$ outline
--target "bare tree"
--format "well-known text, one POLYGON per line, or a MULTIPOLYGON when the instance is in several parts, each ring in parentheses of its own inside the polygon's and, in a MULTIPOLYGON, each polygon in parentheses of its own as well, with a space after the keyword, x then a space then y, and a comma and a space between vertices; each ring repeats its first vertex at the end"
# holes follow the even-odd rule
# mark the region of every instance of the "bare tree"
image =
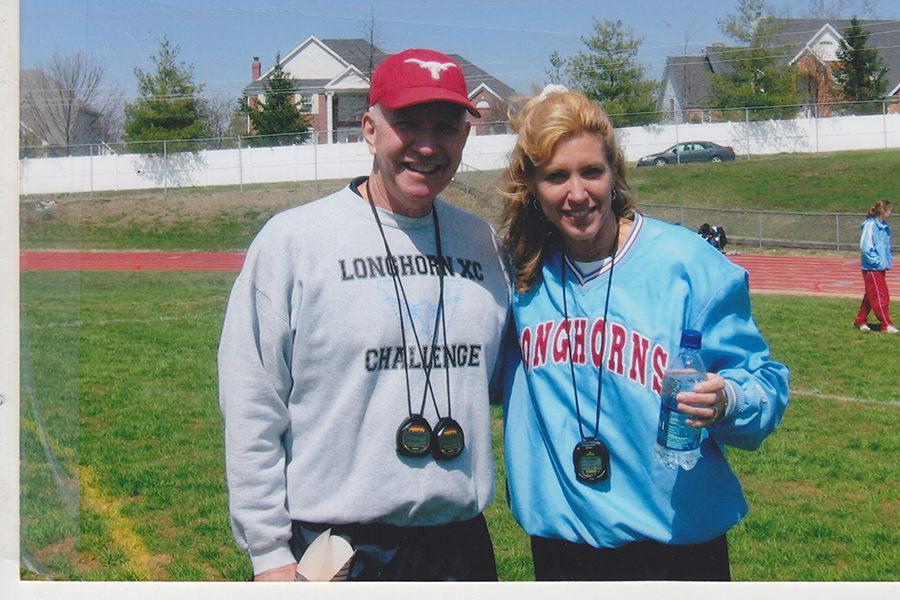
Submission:
POLYGON ((686 105, 681 107, 686 110, 688 100, 692 100, 694 96, 693 91, 694 78, 689 71, 693 73, 693 69, 689 69, 688 61, 697 59, 686 58, 689 54, 691 44, 691 40, 694 36, 697 26, 697 20, 693 19, 689 24, 684 33, 684 39, 682 65, 682 81, 683 87, 682 92, 683 96, 682 100, 686 105))
POLYGON ((757 25, 762 19, 774 16, 774 11, 771 5, 765 0, 738 0, 733 13, 723 18, 717 19, 717 24, 725 34, 737 43, 752 44, 757 36, 757 25))
POLYGON ((556 84, 561 84, 563 79, 563 74, 565 67, 565 60, 558 51, 554 50, 549 57, 550 68, 544 70, 549 79, 549 83, 556 84))
POLYGON ((370 5, 370 13, 368 18, 360 21, 360 26, 363 37, 369 43, 367 68, 365 76, 370 79, 373 71, 377 65, 377 57, 375 54, 375 48, 382 43, 377 28, 377 21, 374 6, 370 5))
MULTIPOLYGON (((224 96, 207 96, 201 104, 201 114, 207 125, 208 134, 211 139, 210 147, 221 147, 229 145, 223 142, 222 138, 235 137, 246 134, 246 115, 239 113, 239 102, 230 97, 224 96)), ((233 141, 229 143, 233 145, 233 141)))
POLYGON ((879 18, 878 13, 878 0, 862 0, 858 3, 860 4, 861 12, 864 18, 869 19, 877 20, 879 18))
POLYGON ((808 0, 808 6, 807 13, 809 17, 816 18, 833 18, 838 17, 846 11, 848 4, 847 0, 808 0))
POLYGON ((22 122, 47 144, 65 147, 64 153, 73 153, 72 145, 116 141, 121 123, 122 94, 116 85, 104 87, 103 83, 105 71, 103 65, 81 54, 63 55, 57 52, 43 68, 23 72, 20 85, 20 111, 22 122))

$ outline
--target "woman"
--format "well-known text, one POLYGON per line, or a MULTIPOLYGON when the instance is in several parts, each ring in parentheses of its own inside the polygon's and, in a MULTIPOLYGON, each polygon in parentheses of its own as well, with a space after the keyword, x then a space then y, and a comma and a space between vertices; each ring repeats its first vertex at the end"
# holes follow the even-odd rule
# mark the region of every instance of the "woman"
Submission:
POLYGON ((862 331, 867 332, 871 330, 867 323, 868 314, 872 309, 881 324, 881 331, 892 334, 899 332, 890 318, 890 301, 889 292, 886 282, 886 271, 892 268, 892 239, 890 227, 887 220, 892 215, 892 202, 885 200, 878 200, 868 212, 867 218, 861 224, 862 233, 860 243, 862 273, 865 287, 865 292, 854 325, 862 331))
POLYGON ((748 512, 741 488, 723 456, 723 444, 754 450, 777 425, 787 404, 788 369, 769 359, 769 350, 752 320, 746 274, 691 231, 642 216, 635 207, 611 123, 603 112, 583 96, 556 86, 529 101, 513 121, 519 135, 506 175, 504 218, 505 243, 515 269, 514 312, 519 351, 507 361, 505 392, 505 443, 511 511, 530 537, 537 580, 729 580, 730 571, 725 533, 748 512), (700 329, 709 379, 678 395, 679 410, 693 416, 689 423, 705 430, 699 463, 691 471, 667 469, 654 455, 663 372, 676 354, 683 329, 700 329), (592 482, 576 471, 576 455, 584 459, 586 449, 602 464, 604 447, 608 455, 605 478, 592 482))

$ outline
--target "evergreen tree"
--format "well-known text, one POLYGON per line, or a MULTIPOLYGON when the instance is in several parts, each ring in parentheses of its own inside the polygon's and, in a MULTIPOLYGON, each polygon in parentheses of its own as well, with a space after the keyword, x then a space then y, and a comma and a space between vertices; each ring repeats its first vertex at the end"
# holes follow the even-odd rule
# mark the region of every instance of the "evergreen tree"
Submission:
MULTIPOLYGON (((657 81, 645 80, 645 67, 638 63, 636 58, 641 42, 621 21, 601 20, 594 19, 594 34, 581 38, 587 49, 566 60, 566 71, 570 85, 601 105, 617 126, 640 125, 658 121, 660 117, 656 104, 657 81)), ((551 66, 558 69, 559 55, 555 53, 550 56, 551 66)))
MULTIPOLYGON (((888 69, 882 65, 876 49, 867 47, 867 42, 870 34, 866 31, 857 18, 853 17, 837 52, 839 64, 834 71, 834 79, 842 88, 845 100, 856 101, 878 100, 882 98, 886 91, 887 85, 885 78, 888 69)), ((882 105, 873 101, 852 107, 855 112, 875 113, 882 110, 882 105)))
POLYGON ((751 110, 748 115, 752 121, 776 118, 792 118, 797 114, 800 95, 797 84, 798 76, 797 68, 788 64, 784 57, 788 51, 786 47, 777 43, 778 23, 772 16, 772 12, 766 3, 760 0, 741 0, 736 7, 736 14, 718 21, 721 30, 735 41, 747 45, 738 47, 731 47, 719 44, 713 46, 728 66, 717 73, 711 74, 712 95, 709 103, 711 108, 727 108, 784 107, 780 108, 751 110))
POLYGON ((163 36, 157 53, 151 57, 156 71, 147 73, 136 67, 135 72, 138 83, 139 98, 125 105, 124 139, 128 142, 139 142, 156 141, 160 143, 133 144, 130 150, 141 153, 163 153, 162 140, 177 140, 166 145, 167 152, 193 150, 198 149, 198 143, 189 140, 203 138, 207 133, 202 102, 198 96, 202 91, 202 85, 194 84, 192 66, 177 61, 179 48, 163 36))
POLYGON ((256 107, 251 107, 245 98, 242 104, 242 111, 248 115, 256 136, 247 139, 248 144, 260 146, 291 145, 303 143, 309 138, 309 125, 307 117, 302 113, 299 106, 293 102, 294 94, 293 83, 280 63, 280 56, 276 56, 275 65, 265 84, 264 101, 259 102, 256 107))

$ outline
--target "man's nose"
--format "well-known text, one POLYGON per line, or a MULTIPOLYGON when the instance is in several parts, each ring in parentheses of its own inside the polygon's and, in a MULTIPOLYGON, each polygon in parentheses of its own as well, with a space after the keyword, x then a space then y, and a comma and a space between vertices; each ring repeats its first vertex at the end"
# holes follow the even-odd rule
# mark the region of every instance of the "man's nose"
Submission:
POLYGON ((433 156, 437 151, 438 141, 437 134, 429 128, 422 128, 417 134, 413 145, 414 150, 421 155, 426 156, 433 156))

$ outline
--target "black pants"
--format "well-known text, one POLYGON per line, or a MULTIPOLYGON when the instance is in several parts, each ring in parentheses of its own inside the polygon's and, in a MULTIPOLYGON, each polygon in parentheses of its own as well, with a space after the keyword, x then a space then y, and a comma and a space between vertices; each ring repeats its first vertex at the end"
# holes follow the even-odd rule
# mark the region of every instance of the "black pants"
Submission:
POLYGON ((595 548, 588 545, 541 537, 531 537, 535 574, 537 581, 634 581, 645 580, 668 581, 731 581, 730 568, 726 536, 721 536, 704 543, 689 545, 668 545, 651 541, 634 542, 617 548, 595 548))
POLYGON ((348 540, 356 552, 349 578, 354 581, 497 581, 496 563, 492 544, 483 514, 469 520, 436 526, 400 527, 381 524, 357 524, 339 525, 317 524, 293 521, 291 548, 297 560, 320 533, 331 527, 331 535, 338 535, 348 540))

